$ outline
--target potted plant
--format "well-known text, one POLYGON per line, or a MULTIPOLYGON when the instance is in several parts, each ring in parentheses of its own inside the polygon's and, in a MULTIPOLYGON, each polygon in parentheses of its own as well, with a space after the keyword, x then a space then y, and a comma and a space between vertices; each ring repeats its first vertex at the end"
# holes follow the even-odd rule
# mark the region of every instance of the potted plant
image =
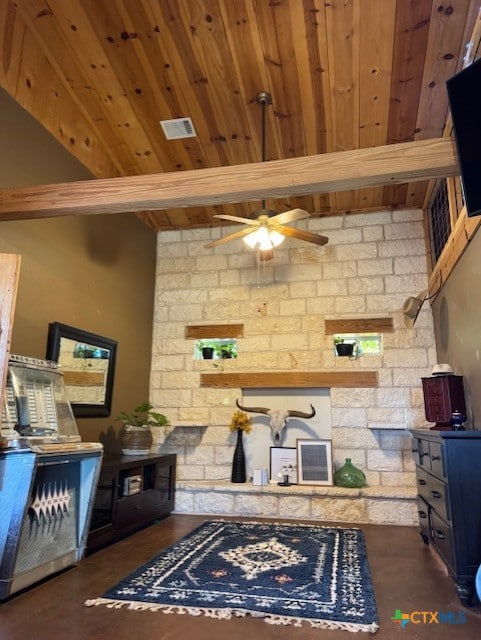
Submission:
POLYGON ((232 343, 229 343, 221 344, 219 348, 219 357, 224 358, 236 358, 237 356, 237 349, 236 344, 231 342, 232 343))
POLYGON ((334 340, 334 342, 338 357, 339 356, 352 356, 355 344, 354 342, 345 342, 344 338, 336 337, 334 340))
POLYGON ((153 406, 150 402, 146 401, 134 408, 132 412, 122 412, 114 419, 123 425, 119 435, 123 455, 139 455, 149 453, 153 442, 151 427, 157 427, 168 426, 169 422, 166 416, 153 410, 153 406))
POLYGON ((203 359, 213 359, 215 350, 215 348, 213 344, 209 342, 204 341, 200 341, 199 348, 202 354, 203 359))

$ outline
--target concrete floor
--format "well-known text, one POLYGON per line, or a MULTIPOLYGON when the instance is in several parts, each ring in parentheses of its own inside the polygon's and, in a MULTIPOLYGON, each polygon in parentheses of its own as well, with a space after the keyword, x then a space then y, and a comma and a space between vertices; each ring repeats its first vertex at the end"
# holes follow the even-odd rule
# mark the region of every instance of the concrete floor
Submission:
MULTIPOLYGON (((350 632, 313 629, 309 627, 275 626, 251 617, 221 620, 184 615, 109 609, 105 607, 84 607, 84 601, 99 596, 120 579, 208 518, 200 516, 172 515, 161 522, 87 556, 79 565, 11 597, 0 605, 0 640, 19 640, 25 638, 40 640, 133 640, 139 638, 151 640, 304 640, 318 638, 325 640, 349 640, 350 632)), ((478 603, 466 610, 457 598, 452 580, 446 574, 442 565, 432 551, 422 543, 417 528, 374 525, 358 525, 365 533, 369 559, 379 612, 380 630, 375 634, 376 640, 391 640, 395 639, 477 640, 481 639, 481 607, 478 603), (466 624, 409 624, 403 629, 390 619, 397 608, 406 613, 417 611, 466 612, 466 624)), ((354 637, 361 638, 366 636, 361 632, 354 637)))

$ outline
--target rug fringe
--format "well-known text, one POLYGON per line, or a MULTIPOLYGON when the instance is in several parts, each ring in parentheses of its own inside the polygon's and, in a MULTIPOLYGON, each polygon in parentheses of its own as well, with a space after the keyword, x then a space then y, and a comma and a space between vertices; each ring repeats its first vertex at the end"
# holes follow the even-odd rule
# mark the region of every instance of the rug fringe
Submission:
POLYGON ((196 616, 204 615, 211 618, 228 620, 234 617, 244 617, 248 615, 263 619, 267 624, 283 626, 289 625, 299 627, 306 623, 315 628, 333 630, 346 630, 352 632, 364 631, 370 633, 374 633, 380 628, 376 623, 368 624, 361 624, 337 621, 323 620, 316 620, 270 614, 264 614, 252 611, 226 608, 227 609, 215 609, 162 604, 100 598, 86 600, 84 605, 88 607, 97 606, 106 606, 107 608, 118 609, 126 606, 129 610, 140 611, 160 611, 167 614, 186 614, 196 616))

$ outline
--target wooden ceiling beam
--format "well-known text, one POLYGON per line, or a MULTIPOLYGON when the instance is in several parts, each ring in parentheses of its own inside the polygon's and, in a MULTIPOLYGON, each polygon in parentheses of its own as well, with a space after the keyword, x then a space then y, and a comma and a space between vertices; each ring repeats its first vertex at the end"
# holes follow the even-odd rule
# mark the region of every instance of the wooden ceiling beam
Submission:
POLYGON ((263 199, 352 190, 368 187, 399 184, 459 174, 454 141, 448 137, 404 143, 274 161, 150 175, 133 176, 16 188, 0 189, 0 221, 54 217, 58 216, 104 214, 161 210, 176 207, 189 207, 242 202, 263 199))

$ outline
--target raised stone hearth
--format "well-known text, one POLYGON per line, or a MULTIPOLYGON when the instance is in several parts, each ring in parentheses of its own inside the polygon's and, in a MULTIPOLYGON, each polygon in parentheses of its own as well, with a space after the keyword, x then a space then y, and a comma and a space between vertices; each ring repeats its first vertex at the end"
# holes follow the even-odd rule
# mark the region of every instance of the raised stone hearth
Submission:
POLYGON ((175 513, 235 516, 250 516, 280 518, 291 518, 324 521, 404 525, 417 525, 416 487, 389 487, 377 486, 349 489, 333 486, 293 485, 289 487, 281 487, 276 484, 265 486, 256 486, 251 483, 234 484, 226 481, 177 481, 175 513))

